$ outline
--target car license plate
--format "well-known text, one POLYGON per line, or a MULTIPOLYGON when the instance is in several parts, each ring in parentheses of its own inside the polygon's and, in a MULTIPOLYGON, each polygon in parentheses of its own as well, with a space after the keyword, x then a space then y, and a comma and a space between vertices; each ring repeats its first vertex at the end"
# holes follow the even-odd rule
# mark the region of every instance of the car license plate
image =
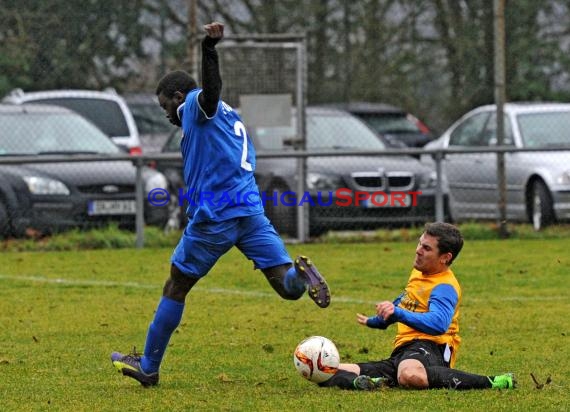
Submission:
POLYGON ((380 193, 373 193, 370 199, 366 199, 363 203, 365 207, 370 208, 409 208, 412 204, 412 199, 411 195, 402 193, 386 193, 382 192, 380 193))
POLYGON ((88 202, 88 215, 92 216, 101 215, 129 215, 136 214, 136 201, 132 200, 94 200, 88 202))

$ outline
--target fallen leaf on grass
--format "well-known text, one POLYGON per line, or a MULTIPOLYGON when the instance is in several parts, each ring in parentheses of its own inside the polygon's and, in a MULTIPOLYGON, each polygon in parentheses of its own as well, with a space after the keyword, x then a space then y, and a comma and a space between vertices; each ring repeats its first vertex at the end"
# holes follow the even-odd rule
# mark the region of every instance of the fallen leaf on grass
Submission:
POLYGON ((218 379, 222 382, 226 383, 233 382, 233 381, 229 376, 224 373, 220 373, 222 374, 218 375, 218 379))

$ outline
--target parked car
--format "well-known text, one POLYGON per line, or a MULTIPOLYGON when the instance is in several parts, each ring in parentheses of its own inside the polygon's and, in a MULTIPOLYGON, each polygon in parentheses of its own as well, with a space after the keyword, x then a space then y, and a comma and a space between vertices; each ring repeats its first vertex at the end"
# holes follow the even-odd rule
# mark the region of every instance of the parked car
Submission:
POLYGON ((350 102, 334 104, 335 107, 345 110, 358 117, 370 126, 374 131, 387 140, 391 147, 400 148, 410 147, 418 149, 434 139, 434 135, 428 127, 415 116, 401 108, 391 105, 383 103, 361 102, 350 102))
POLYGON ((131 154, 139 156, 142 152, 142 148, 138 130, 132 114, 124 99, 112 89, 105 91, 77 90, 55 90, 32 92, 25 92, 20 89, 15 89, 1 101, 5 103, 20 104, 26 103, 31 104, 45 104, 63 106, 76 112, 88 119, 105 133, 117 145, 131 154))
MULTIPOLYGON (((98 227, 115 221, 120 227, 135 228, 135 189, 136 169, 131 161, 89 161, 46 163, 26 162, 15 164, 0 164, 0 237, 12 236, 21 237, 30 229, 44 233, 53 233, 76 227, 83 228, 98 227)), ((2 105, 0 107, 0 161, 7 156, 33 156, 40 160, 42 156, 57 154, 61 155, 92 154, 114 155, 121 154, 120 149, 100 130, 80 115, 62 107, 38 105, 2 105)), ((168 222, 168 208, 154 207, 147 203, 144 207, 145 223, 163 227, 168 222)), ((142 171, 145 193, 156 188, 167 189, 167 179, 159 172, 145 167, 142 171)))
POLYGON ((160 152, 166 141, 176 127, 172 125, 159 105, 157 96, 151 93, 129 93, 123 95, 136 123, 143 149, 146 154, 160 152))
MULTIPOLYGON (((568 147, 568 151, 506 153, 504 158, 506 167, 507 198, 506 207, 508 220, 522 222, 529 221, 537 231, 550 224, 570 219, 570 104, 550 103, 506 103, 504 107, 505 145, 522 148, 568 147)), ((450 191, 450 209, 452 218, 457 221, 473 219, 498 219, 498 194, 497 157, 495 153, 447 153, 443 162, 443 169, 450 191)), ((425 146, 426 149, 448 148, 465 149, 497 146, 496 123, 496 105, 486 105, 470 111, 453 124, 440 138, 425 146)), ((432 164, 432 156, 422 155, 422 161, 432 164)))
MULTIPOLYGON (((408 156, 380 156, 376 155, 350 156, 310 157, 307 161, 307 190, 314 202, 309 206, 310 235, 318 235, 328 230, 341 229, 370 229, 382 226, 399 226, 423 223, 435 219, 435 174, 432 168, 424 166, 415 158, 408 156), (421 191, 414 206, 410 195, 401 203, 379 206, 380 202, 369 199, 356 203, 354 197, 357 191, 369 194, 376 192, 391 193, 421 191)), ((330 108, 310 107, 306 109, 307 150, 360 150, 381 151, 387 148, 366 124, 348 112, 330 108)), ((274 192, 280 201, 283 195, 290 204, 297 186, 296 158, 258 158, 255 173, 260 192, 271 198, 274 192)), ((268 127, 248 128, 248 133, 253 140, 258 153, 280 153, 287 150, 294 150, 295 127, 293 123, 290 127, 268 127)), ((294 236, 296 232, 296 218, 297 208, 278 202, 270 201, 265 204, 266 213, 280 233, 294 236)), ((180 161, 158 161, 158 167, 169 179, 173 187, 183 187, 180 161)), ((172 134, 163 151, 168 153, 180 151, 181 131, 172 134)), ((296 194, 298 203, 303 195, 296 194)))

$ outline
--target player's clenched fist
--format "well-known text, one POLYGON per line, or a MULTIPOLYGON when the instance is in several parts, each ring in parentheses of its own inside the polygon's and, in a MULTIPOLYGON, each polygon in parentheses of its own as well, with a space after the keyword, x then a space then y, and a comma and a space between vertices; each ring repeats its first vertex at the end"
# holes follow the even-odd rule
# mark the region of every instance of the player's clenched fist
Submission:
POLYGON ((217 39, 221 39, 223 36, 224 26, 222 23, 218 22, 212 22, 212 23, 205 25, 204 24, 204 29, 209 37, 217 39))
POLYGON ((376 309, 377 315, 387 321, 389 317, 393 315, 394 311, 394 305, 392 302, 388 301, 384 301, 376 304, 376 309))

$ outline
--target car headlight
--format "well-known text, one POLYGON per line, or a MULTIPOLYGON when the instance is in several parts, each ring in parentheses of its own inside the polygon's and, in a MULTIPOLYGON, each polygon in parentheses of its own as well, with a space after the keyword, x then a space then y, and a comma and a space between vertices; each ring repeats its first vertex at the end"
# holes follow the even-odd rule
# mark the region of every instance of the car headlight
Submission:
POLYGON ((336 175, 330 175, 318 173, 307 173, 307 188, 311 190, 322 190, 335 189, 339 188, 343 186, 343 182, 340 176, 336 175))
POLYGON ((431 171, 431 172, 426 174, 422 174, 420 178, 420 182, 419 187, 422 189, 428 188, 432 188, 436 187, 437 181, 437 174, 435 171, 431 171))
POLYGON ((150 170, 144 174, 145 188, 145 192, 148 193, 152 190, 157 188, 168 189, 168 182, 165 176, 161 173, 154 171, 150 170))
POLYGON ((570 170, 567 170, 558 176, 556 180, 556 183, 560 185, 570 185, 570 170))
POLYGON ((32 176, 24 176, 23 178, 30 192, 31 193, 37 195, 69 195, 70 191, 66 185, 60 181, 49 178, 44 177, 32 176))

